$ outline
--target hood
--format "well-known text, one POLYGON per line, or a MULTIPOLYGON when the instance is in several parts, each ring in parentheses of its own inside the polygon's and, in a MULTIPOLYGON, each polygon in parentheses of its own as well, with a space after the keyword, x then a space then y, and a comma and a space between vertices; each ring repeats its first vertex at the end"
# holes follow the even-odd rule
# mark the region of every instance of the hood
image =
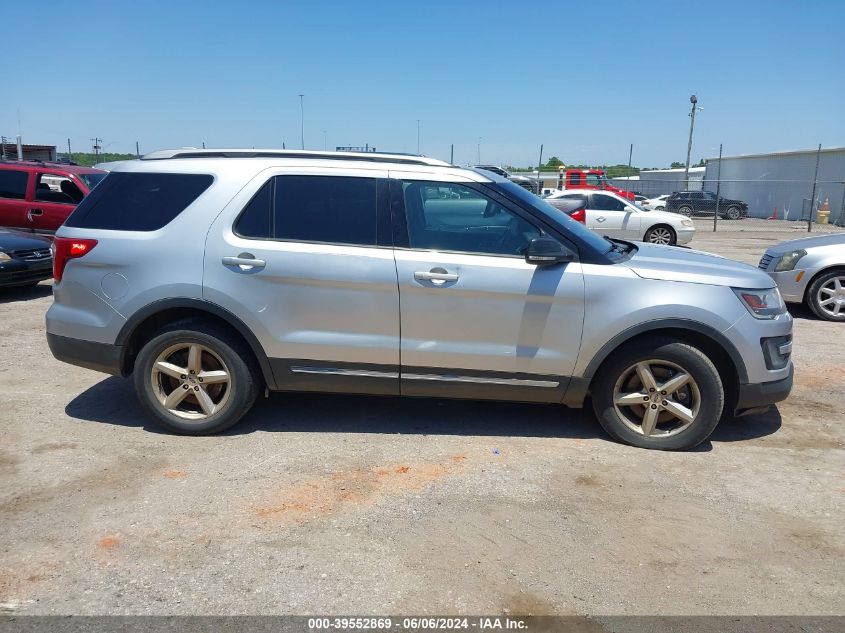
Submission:
POLYGON ((757 289, 770 288, 775 285, 771 277, 755 267, 708 253, 671 246, 663 246, 644 243, 638 245, 639 251, 627 262, 627 266, 641 278, 757 289))
POLYGON ((845 233, 835 233, 801 238, 784 242, 768 249, 766 253, 774 256, 781 255, 791 251, 816 247, 841 245, 845 248, 845 233))
MULTIPOLYGON (((684 219, 688 219, 684 215, 676 213, 663 211, 654 211, 646 209, 644 211, 648 214, 648 218, 661 220, 667 222, 678 222, 684 219)), ((690 227, 688 228, 692 229, 695 227, 690 227)))
POLYGON ((51 243, 50 239, 45 237, 13 230, 0 228, 0 251, 5 251, 35 249, 41 249, 50 247, 51 243))

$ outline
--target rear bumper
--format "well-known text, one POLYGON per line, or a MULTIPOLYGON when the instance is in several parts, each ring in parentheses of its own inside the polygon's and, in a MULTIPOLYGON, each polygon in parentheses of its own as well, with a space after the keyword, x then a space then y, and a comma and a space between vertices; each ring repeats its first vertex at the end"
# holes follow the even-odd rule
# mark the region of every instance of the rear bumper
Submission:
POLYGON ((123 346, 93 342, 52 334, 48 332, 47 339, 49 347, 54 357, 60 361, 101 372, 114 375, 122 375, 121 362, 123 346))
POLYGON ((751 384, 740 384, 739 388, 736 408, 734 413, 738 416, 761 412, 767 409, 773 404, 781 401, 787 398, 792 388, 794 373, 793 367, 790 363, 788 375, 782 379, 770 382, 751 384))

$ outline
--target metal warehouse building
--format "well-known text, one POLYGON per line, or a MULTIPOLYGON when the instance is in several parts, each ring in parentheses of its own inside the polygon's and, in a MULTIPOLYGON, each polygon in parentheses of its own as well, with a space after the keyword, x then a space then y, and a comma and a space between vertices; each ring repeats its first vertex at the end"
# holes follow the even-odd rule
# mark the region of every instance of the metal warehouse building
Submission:
POLYGON ((720 194, 724 197, 743 200, 749 204, 749 216, 763 218, 775 216, 781 219, 807 219, 809 212, 817 157, 819 162, 818 177, 815 194, 815 209, 828 198, 832 221, 843 218, 845 187, 845 147, 818 150, 814 149, 722 157, 720 173, 718 158, 707 158, 703 189, 715 191, 717 178, 721 178, 720 194))
POLYGON ((647 197, 654 197, 665 194, 670 194, 676 191, 691 190, 701 190, 705 174, 705 167, 689 167, 689 184, 687 188, 684 168, 645 170, 640 171, 638 176, 614 178, 610 180, 612 184, 626 190, 636 191, 647 197))

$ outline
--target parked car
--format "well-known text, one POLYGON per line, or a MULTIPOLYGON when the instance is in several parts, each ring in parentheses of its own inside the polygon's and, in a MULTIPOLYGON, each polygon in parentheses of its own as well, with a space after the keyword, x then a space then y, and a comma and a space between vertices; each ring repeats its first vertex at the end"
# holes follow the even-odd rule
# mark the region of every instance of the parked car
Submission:
POLYGON ((637 204, 639 206, 643 206, 643 202, 644 204, 648 199, 644 196, 640 194, 634 194, 633 202, 637 204))
POLYGON ((589 395, 600 424, 616 439, 649 449, 686 449, 705 441, 722 416, 761 410, 789 395, 793 370, 786 344, 792 339, 792 321, 771 278, 755 267, 693 251, 601 237, 518 185, 489 172, 455 167, 438 160, 403 155, 241 150, 172 150, 154 153, 115 169, 79 206, 55 235, 54 300, 46 315, 47 341, 57 359, 108 373, 133 376, 137 395, 150 416, 171 431, 198 436, 221 431, 238 422, 264 390, 333 392, 490 399, 583 406, 589 395), (442 198, 443 188, 459 194, 442 198))
POLYGON ((661 211, 665 210, 666 201, 669 197, 669 194, 664 194, 653 198, 649 198, 640 203, 640 206, 648 210, 653 211, 661 211))
POLYGON ((566 168, 561 171, 560 180, 563 188, 568 190, 575 189, 585 189, 609 191, 629 201, 634 201, 636 195, 634 192, 622 189, 611 184, 603 170, 599 169, 566 168))
POLYGON ((767 272, 776 282, 786 302, 806 304, 819 318, 830 321, 845 322, 845 232, 802 238, 783 242, 766 250, 759 263, 759 268, 767 272))
POLYGON ((52 266, 51 243, 48 238, 21 232, 0 228, 0 287, 21 286, 33 286, 44 280, 52 277, 52 266))
POLYGON ((107 173, 103 171, 74 165, 31 161, 2 161, 0 165, 0 226, 20 229, 42 234, 53 234, 70 214, 75 207, 107 173))
POLYGON ((692 220, 676 214, 646 210, 610 192, 600 192, 583 189, 571 189, 544 199, 554 206, 560 201, 575 199, 584 200, 586 204, 585 225, 599 234, 614 238, 648 242, 667 245, 688 244, 696 233, 692 220))
MULTIPOLYGON (((709 191, 682 191, 671 194, 665 201, 665 210, 690 217, 695 216, 713 216, 716 209, 716 193, 709 191)), ((748 207, 747 203, 737 200, 726 198, 719 196, 719 216, 724 219, 739 220, 747 217, 748 207)))
POLYGON ((479 169, 496 174, 513 182, 534 193, 538 193, 538 179, 511 173, 504 169, 493 165, 476 165, 473 169, 479 169))

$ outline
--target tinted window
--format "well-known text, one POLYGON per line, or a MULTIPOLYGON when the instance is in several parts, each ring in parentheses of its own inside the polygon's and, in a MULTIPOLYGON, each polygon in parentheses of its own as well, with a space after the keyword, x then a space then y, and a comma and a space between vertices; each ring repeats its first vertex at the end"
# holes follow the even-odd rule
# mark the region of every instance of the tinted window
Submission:
POLYGON ((271 212, 274 181, 270 178, 246 206, 237 220, 234 229, 235 233, 243 237, 268 239, 274 236, 271 225, 271 212))
POLYGON ((366 178, 326 176, 279 176, 275 178, 274 209, 273 219, 276 238, 289 240, 372 246, 376 244, 377 228, 377 193, 376 178, 366 178))
POLYGON ((602 194, 592 194, 592 208, 597 210, 614 211, 620 211, 625 210, 625 205, 622 201, 610 196, 602 194))
POLYGON ((497 255, 521 255, 531 239, 542 234, 539 229, 493 200, 466 186, 456 184, 410 181, 403 184, 410 248, 497 255))
POLYGON ((71 179, 66 176, 54 174, 38 174, 36 181, 35 200, 43 202, 47 202, 69 204, 77 204, 83 199, 84 195, 80 189, 71 179))
POLYGON ((71 227, 131 231, 152 231, 162 228, 176 217, 212 184, 213 177, 209 175, 189 174, 112 172, 84 199, 66 221, 66 225, 71 227))
POLYGON ((87 186, 89 190, 94 188, 97 184, 103 180, 107 174, 105 173, 81 173, 77 175, 84 181, 87 186))
POLYGON ((13 170, 6 170, 4 169, 0 171, 0 197, 14 199, 25 199, 28 176, 28 172, 13 170))
POLYGON ((573 173, 569 175, 570 180, 571 185, 580 185, 581 183, 581 174, 579 173, 573 173))

